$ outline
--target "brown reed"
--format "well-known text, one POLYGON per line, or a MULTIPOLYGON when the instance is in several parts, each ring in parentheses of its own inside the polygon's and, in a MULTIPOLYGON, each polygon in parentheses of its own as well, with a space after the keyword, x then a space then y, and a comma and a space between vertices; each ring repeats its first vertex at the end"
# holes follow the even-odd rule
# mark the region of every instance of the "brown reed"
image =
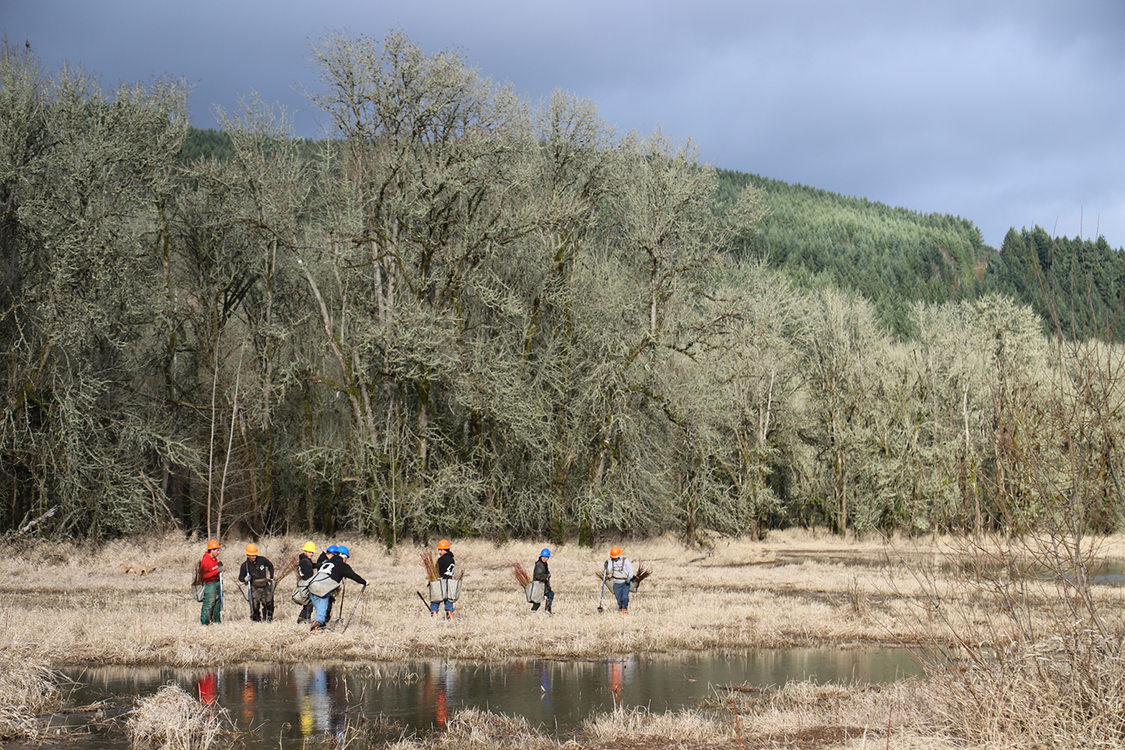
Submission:
POLYGON ((520 562, 512 562, 511 566, 514 576, 521 588, 525 588, 531 581, 531 577, 520 562))
POLYGON ((439 579, 435 558, 432 551, 420 553, 420 557, 425 570, 428 583, 439 579))

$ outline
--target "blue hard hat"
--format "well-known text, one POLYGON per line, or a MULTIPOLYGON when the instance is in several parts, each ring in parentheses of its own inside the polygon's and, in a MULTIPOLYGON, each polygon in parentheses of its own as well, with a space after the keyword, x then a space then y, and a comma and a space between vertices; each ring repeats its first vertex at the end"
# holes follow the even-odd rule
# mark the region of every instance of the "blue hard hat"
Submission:
POLYGON ((350 553, 348 548, 343 545, 339 545, 336 550, 338 554, 350 557, 350 553))
POLYGON ((339 547, 333 543, 332 545, 328 546, 325 551, 329 553, 335 554, 339 552, 339 547))
POLYGON ((549 548, 543 548, 539 556, 542 557, 548 557, 548 559, 551 555, 549 548))

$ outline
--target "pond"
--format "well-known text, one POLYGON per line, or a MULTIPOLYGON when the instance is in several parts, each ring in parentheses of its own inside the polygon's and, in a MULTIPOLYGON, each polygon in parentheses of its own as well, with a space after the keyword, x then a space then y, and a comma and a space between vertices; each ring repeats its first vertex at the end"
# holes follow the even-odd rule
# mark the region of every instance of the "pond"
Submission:
MULTIPOLYGON (((300 747, 305 739, 341 731, 347 721, 383 715, 409 733, 441 730, 455 713, 469 707, 526 718, 530 724, 558 737, 573 732, 592 714, 642 706, 656 713, 699 704, 724 686, 778 686, 792 680, 811 680, 822 683, 885 683, 922 672, 908 653, 899 649, 834 650, 795 649, 791 650, 692 654, 672 657, 647 655, 597 661, 516 660, 498 663, 480 663, 438 659, 406 663, 355 665, 248 665, 200 670, 157 668, 111 667, 68 670, 67 675, 81 684, 72 698, 77 705, 106 699, 126 705, 168 683, 176 683, 201 700, 227 707, 240 727, 253 729, 247 748, 300 747)), ((99 747, 113 747, 114 737, 100 736, 99 747)))

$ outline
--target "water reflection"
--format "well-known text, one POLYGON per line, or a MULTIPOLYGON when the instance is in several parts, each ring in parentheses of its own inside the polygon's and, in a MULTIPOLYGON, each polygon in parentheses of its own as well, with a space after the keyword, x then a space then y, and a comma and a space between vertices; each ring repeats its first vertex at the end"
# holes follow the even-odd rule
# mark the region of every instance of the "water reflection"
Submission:
POLYGON ((887 682, 921 671, 906 652, 895 650, 839 651, 802 649, 783 651, 696 654, 682 657, 632 656, 604 661, 519 660, 495 665, 440 659, 404 664, 354 666, 314 665, 246 665, 231 669, 198 670, 102 668, 70 673, 85 686, 75 698, 80 704, 111 696, 124 703, 156 691, 163 683, 174 682, 206 702, 226 706, 240 725, 254 729, 247 748, 301 747, 307 739, 329 736, 342 738, 349 723, 382 715, 409 731, 444 730, 455 713, 470 707, 524 717, 532 724, 562 735, 575 730, 590 714, 640 706, 659 712, 701 703, 721 685, 779 685, 791 680, 814 680, 820 682, 887 682))

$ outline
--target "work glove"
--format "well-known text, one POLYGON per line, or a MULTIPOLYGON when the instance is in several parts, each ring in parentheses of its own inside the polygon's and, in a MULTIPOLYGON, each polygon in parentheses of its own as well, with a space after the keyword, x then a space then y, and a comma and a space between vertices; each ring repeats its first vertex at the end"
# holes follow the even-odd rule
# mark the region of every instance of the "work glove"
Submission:
POLYGON ((217 564, 217 567, 220 572, 223 571, 223 564, 220 560, 217 564))

